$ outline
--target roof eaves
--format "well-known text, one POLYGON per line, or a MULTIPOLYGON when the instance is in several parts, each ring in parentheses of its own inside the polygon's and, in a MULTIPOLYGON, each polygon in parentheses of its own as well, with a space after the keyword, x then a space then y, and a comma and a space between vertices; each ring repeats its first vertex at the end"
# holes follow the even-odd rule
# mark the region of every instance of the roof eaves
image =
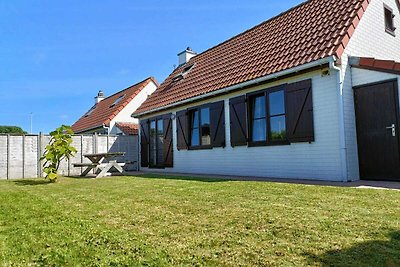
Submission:
POLYGON ((86 128, 80 129, 76 131, 73 132, 76 134, 83 133, 89 131, 91 131, 97 129, 103 128, 103 124, 95 126, 94 126, 90 128, 86 128))
POLYGON ((350 57, 349 59, 349 63, 352 67, 362 69, 387 73, 391 73, 396 75, 400 75, 400 63, 392 60, 381 60, 373 58, 361 57, 350 57))
POLYGON ((327 64, 337 60, 335 56, 329 56, 316 61, 309 62, 290 69, 284 70, 277 73, 270 74, 266 76, 258 78, 221 89, 197 96, 177 102, 164 106, 152 109, 146 110, 142 112, 135 112, 130 116, 135 117, 140 117, 149 114, 157 112, 193 102, 212 96, 227 93, 234 90, 253 85, 261 83, 273 79, 277 79, 280 77, 288 75, 309 69, 327 64))

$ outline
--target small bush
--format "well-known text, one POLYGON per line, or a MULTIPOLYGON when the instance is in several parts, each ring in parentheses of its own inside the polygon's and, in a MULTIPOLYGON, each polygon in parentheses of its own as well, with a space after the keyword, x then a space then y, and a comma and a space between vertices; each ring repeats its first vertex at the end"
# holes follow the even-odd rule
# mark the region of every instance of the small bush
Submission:
POLYGON ((61 162, 65 159, 69 160, 77 151, 71 144, 72 142, 72 136, 73 132, 70 126, 62 125, 54 131, 50 133, 51 137, 50 143, 46 147, 45 153, 41 159, 45 161, 43 165, 43 170, 46 174, 46 178, 52 182, 56 182, 58 177, 58 170, 61 162))

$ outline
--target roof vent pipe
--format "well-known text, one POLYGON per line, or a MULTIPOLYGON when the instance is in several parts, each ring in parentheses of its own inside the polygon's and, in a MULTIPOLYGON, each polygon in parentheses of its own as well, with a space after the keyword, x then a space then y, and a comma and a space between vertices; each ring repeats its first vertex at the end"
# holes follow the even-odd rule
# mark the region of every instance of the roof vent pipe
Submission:
POLYGON ((95 104, 97 104, 101 101, 105 99, 105 97, 103 91, 100 90, 95 98, 95 104))
POLYGON ((190 47, 187 47, 185 50, 179 53, 178 52, 179 62, 179 66, 186 64, 191 58, 197 55, 197 53, 193 51, 190 47))

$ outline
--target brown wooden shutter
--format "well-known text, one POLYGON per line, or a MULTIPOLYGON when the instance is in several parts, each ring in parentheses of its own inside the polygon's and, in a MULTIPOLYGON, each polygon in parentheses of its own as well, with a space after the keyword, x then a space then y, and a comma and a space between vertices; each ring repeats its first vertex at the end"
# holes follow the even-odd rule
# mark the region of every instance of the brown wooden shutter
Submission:
POLYGON ((140 127, 141 145, 141 167, 149 167, 149 120, 141 120, 140 123, 140 127))
POLYGON ((237 146, 242 146, 247 145, 247 116, 246 99, 245 95, 230 99, 230 123, 231 143, 232 147, 237 146))
POLYGON ((172 123, 171 114, 167 114, 163 116, 164 145, 163 149, 164 153, 164 167, 173 167, 173 151, 172 130, 172 123))
POLYGON ((225 147, 226 143, 225 136, 225 120, 224 105, 224 101, 218 101, 220 102, 212 103, 210 106, 210 123, 211 139, 211 143, 212 147, 225 147))
POLYGON ((177 146, 178 150, 183 149, 188 149, 189 143, 189 129, 188 114, 187 110, 185 110, 177 112, 176 116, 177 132, 177 146))
POLYGON ((286 107, 287 117, 286 121, 287 127, 287 136, 290 142, 310 142, 314 141, 313 107, 312 96, 312 80, 310 79, 286 85, 286 107))

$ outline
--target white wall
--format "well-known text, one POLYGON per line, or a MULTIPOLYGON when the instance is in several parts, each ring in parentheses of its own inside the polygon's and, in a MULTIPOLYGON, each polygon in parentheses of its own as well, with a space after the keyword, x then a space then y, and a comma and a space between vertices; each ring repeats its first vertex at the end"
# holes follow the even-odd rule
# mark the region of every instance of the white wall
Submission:
MULTIPOLYGON (((336 88, 336 77, 333 75, 321 77, 321 71, 317 71, 304 75, 261 86, 209 100, 208 102, 225 100, 226 140, 227 148, 215 148, 211 150, 184 150, 178 151, 176 145, 176 119, 173 123, 174 168, 168 168, 162 171, 189 173, 218 174, 228 175, 251 176, 280 178, 334 180, 341 180, 338 129, 338 112, 336 88), (230 147, 230 140, 229 98, 281 84, 312 78, 314 115, 315 143, 297 143, 284 146, 250 147, 230 147)), ((172 112, 207 103, 203 101, 192 105, 173 110, 172 112)))
MULTIPOLYGON (((348 57, 352 56, 365 57, 373 57, 379 59, 384 59, 400 61, 400 16, 398 7, 395 0, 372 0, 362 18, 347 46, 341 59, 341 63, 342 75, 341 80, 343 88, 344 106, 344 121, 346 149, 346 156, 348 171, 348 180, 359 180, 359 169, 355 114, 353 88, 354 84, 351 67, 348 64, 348 57), (395 15, 396 37, 385 32, 384 11, 384 3, 393 9, 395 15)), ((380 73, 379 75, 384 77, 384 73, 380 73)))
POLYGON ((121 132, 118 129, 115 125, 115 123, 120 122, 127 122, 138 123, 138 119, 131 117, 132 113, 138 109, 141 105, 148 97, 150 95, 157 89, 157 85, 152 82, 152 81, 131 100, 118 114, 110 123, 110 134, 117 134, 121 132))
POLYGON ((377 71, 368 70, 356 68, 352 68, 352 74, 353 86, 359 86, 378 82, 396 79, 398 79, 398 84, 400 89, 400 75, 393 74, 389 73, 385 73, 377 71))
POLYGON ((400 12, 395 0, 372 0, 368 7, 354 33, 348 45, 345 50, 345 54, 349 56, 374 57, 378 59, 384 59, 400 61, 400 12), (384 10, 384 3, 388 6, 392 8, 395 16, 394 21, 395 27, 397 28, 396 32, 396 36, 391 35, 385 31, 384 10))

